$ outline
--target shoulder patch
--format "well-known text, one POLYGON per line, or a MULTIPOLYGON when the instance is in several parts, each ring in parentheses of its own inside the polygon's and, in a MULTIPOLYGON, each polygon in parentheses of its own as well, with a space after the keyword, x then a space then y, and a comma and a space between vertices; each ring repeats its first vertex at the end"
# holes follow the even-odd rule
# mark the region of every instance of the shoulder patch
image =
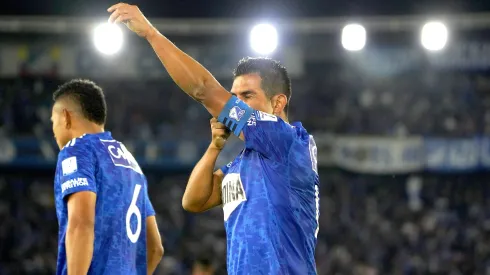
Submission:
POLYGON ((278 121, 277 116, 270 114, 259 111, 257 111, 257 118, 255 118, 259 121, 269 121, 276 122, 278 121))
POLYGON ((78 170, 77 163, 77 158, 74 156, 63 160, 62 163, 61 163, 63 176, 69 175, 77 171, 78 170))

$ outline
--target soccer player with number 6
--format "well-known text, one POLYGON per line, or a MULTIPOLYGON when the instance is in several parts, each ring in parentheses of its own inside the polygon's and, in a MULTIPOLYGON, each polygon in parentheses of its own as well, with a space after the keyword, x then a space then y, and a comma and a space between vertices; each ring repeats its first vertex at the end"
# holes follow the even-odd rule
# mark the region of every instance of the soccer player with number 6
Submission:
POLYGON ((146 178, 135 159, 122 143, 113 139, 110 132, 103 131, 106 118, 106 103, 102 89, 92 82, 85 80, 73 80, 62 85, 53 95, 54 103, 51 117, 55 139, 60 149, 54 183, 55 202, 59 226, 59 241, 57 267, 57 275, 115 274, 120 275, 153 274, 163 255, 163 248, 155 217, 155 212, 149 199, 146 178))

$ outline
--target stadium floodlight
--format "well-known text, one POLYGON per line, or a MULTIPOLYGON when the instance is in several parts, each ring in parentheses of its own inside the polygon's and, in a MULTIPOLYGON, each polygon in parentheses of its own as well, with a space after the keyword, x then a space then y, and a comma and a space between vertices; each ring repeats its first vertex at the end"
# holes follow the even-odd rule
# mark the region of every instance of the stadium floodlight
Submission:
POLYGON ((112 55, 120 51, 122 47, 123 41, 123 34, 121 29, 118 25, 109 23, 102 23, 97 26, 94 30, 93 37, 94 44, 97 50, 104 54, 108 55, 112 55))
POLYGON ((266 55, 271 53, 277 48, 278 42, 278 35, 277 31, 275 27, 269 24, 258 24, 251 29, 250 36, 250 44, 252 49, 258 53, 266 55))
POLYGON ((421 33, 421 43, 423 47, 430 51, 437 51, 441 50, 446 46, 448 38, 448 29, 443 23, 439 22, 427 22, 423 27, 421 33))
POLYGON ((362 50, 365 46, 366 42, 366 30, 362 25, 358 24, 348 24, 343 28, 342 32, 341 41, 344 48, 349 51, 358 51, 362 50))

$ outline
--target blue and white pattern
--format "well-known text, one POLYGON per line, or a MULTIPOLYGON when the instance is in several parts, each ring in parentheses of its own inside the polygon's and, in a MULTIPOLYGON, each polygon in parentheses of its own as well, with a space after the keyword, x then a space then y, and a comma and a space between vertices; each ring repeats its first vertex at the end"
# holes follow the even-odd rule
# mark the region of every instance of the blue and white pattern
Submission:
POLYGON ((319 213, 319 180, 316 167, 316 152, 313 139, 299 123, 291 125, 277 117, 254 110, 249 117, 244 117, 247 121, 240 130, 245 136, 245 149, 236 159, 221 168, 225 175, 222 184, 223 207, 227 237, 227 273, 233 275, 258 274, 290 274, 305 275, 316 274, 315 252, 319 213))
POLYGON ((87 134, 71 141, 59 153, 54 186, 56 208, 59 225, 59 240, 57 270, 57 275, 63 275, 67 274, 65 239, 68 220, 67 199, 69 195, 77 192, 88 191, 96 193, 97 197, 96 206, 95 236, 94 249, 92 261, 88 274, 122 275, 139 274, 146 274, 147 270, 146 245, 146 217, 156 215, 148 197, 147 181, 133 157, 125 148, 123 144, 114 140, 109 132, 97 134, 87 134))
POLYGON ((245 113, 245 110, 240 109, 238 106, 234 106, 230 111, 229 113, 229 117, 232 119, 236 120, 238 123, 245 113))

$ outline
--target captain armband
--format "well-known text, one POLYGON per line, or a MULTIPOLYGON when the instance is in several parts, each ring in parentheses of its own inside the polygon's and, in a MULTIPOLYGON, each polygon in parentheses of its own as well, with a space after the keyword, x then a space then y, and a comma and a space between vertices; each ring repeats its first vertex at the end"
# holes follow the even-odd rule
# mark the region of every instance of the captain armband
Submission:
POLYGON ((234 135, 239 136, 244 127, 247 123, 247 121, 253 113, 253 109, 241 100, 236 97, 237 96, 232 96, 229 100, 225 105, 218 118, 218 121, 224 124, 234 135))

